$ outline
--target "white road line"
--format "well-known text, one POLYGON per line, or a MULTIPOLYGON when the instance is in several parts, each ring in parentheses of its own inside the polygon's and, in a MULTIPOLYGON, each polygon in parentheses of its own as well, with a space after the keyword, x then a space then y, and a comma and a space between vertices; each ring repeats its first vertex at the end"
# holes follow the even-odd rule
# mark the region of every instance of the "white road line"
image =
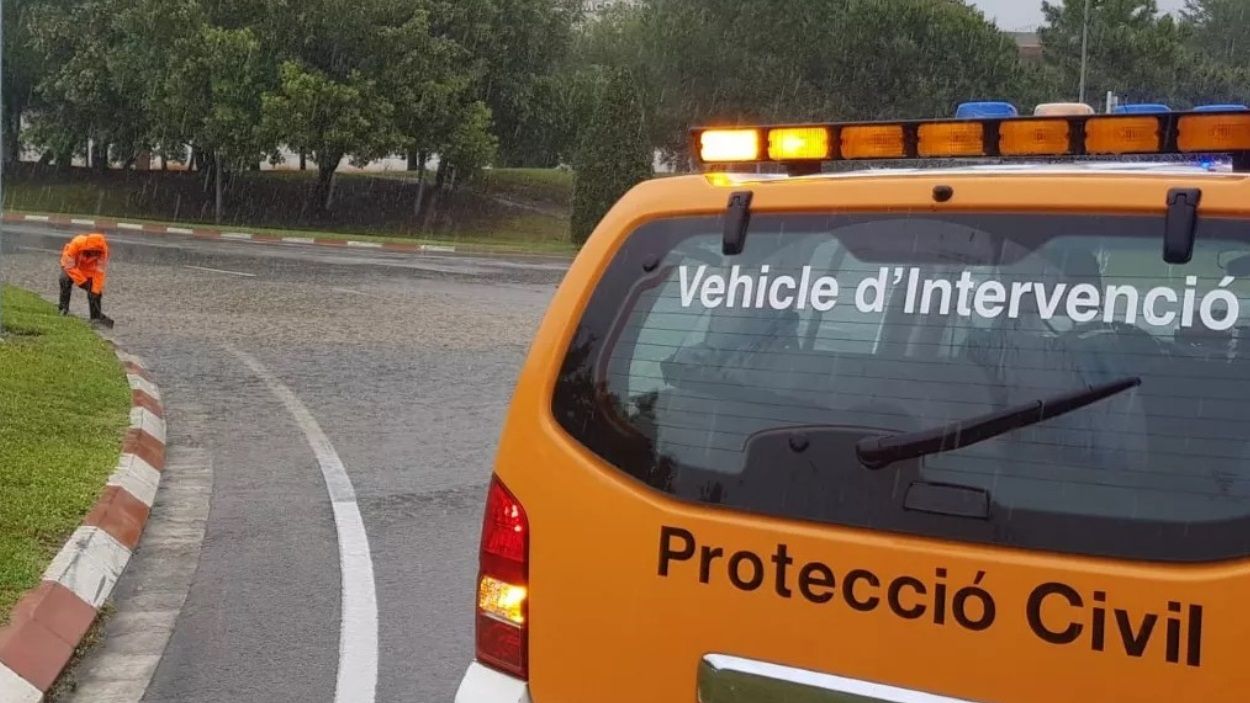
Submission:
POLYGON ((205 267, 190 265, 184 265, 185 268, 209 272, 244 277, 256 277, 258 274, 253 273, 234 271, 205 267))
POLYGON ((224 239, 239 240, 250 240, 254 237, 251 233, 228 232, 220 234, 220 238, 224 239))
POLYGON ((45 222, 50 222, 50 216, 38 215, 25 215, 24 219, 28 221, 45 222))
POLYGON ((143 225, 141 224, 120 222, 116 225, 118 229, 134 230, 143 230, 143 225))
POLYGON ((367 293, 347 288, 334 287, 330 290, 337 292, 348 294, 370 297, 374 297, 367 293))
POLYGON ((354 240, 347 240, 346 246, 360 248, 375 248, 379 249, 382 248, 382 243, 354 240))
POLYGON ((315 238, 297 237, 282 237, 281 241, 286 243, 305 244, 315 244, 315 238))
POLYGON ((192 235, 195 233, 192 229, 177 227, 166 227, 166 231, 171 234, 188 235, 192 235))
POLYGON ((242 350, 227 345, 227 349, 252 371, 286 407, 302 430, 318 461, 332 505, 339 547, 341 586, 341 615, 338 670, 334 703, 374 703, 376 691, 378 660, 378 618, 372 559, 367 536, 356 500, 353 485, 340 458, 312 414, 293 392, 256 359, 242 350))
POLYGON ((93 227, 96 225, 95 220, 89 219, 71 219, 71 224, 78 225, 93 227))

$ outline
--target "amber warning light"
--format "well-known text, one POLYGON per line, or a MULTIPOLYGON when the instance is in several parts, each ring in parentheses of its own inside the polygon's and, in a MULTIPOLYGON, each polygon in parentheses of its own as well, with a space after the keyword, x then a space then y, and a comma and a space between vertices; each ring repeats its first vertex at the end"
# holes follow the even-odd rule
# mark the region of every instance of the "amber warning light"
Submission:
POLYGON ((691 131, 696 151, 704 165, 777 163, 787 165, 793 174, 818 172, 820 163, 831 161, 954 158, 987 158, 991 159, 1096 156, 1228 153, 1234 156, 1234 170, 1250 172, 1250 111, 1205 111, 1102 115, 1056 111, 1029 116, 970 119, 703 128, 691 131))

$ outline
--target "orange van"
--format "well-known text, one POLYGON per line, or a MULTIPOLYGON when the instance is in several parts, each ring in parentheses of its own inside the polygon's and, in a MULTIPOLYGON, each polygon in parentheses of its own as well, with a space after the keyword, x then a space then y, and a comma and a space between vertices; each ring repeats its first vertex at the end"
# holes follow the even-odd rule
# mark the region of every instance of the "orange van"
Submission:
POLYGON ((1250 668, 1241 662, 1250 630, 1250 507, 1250 127, 1250 113, 1168 113, 696 130, 693 142, 710 169, 767 162, 789 174, 741 175, 720 171, 641 183, 609 212, 569 270, 532 345, 507 418, 486 506, 477 597, 476 654, 456 697, 457 703, 873 703, 1238 702, 1250 699, 1250 668), (941 167, 817 173, 835 161, 950 158, 941 167), (1126 154, 1165 154, 1173 163, 1126 162, 1126 154))

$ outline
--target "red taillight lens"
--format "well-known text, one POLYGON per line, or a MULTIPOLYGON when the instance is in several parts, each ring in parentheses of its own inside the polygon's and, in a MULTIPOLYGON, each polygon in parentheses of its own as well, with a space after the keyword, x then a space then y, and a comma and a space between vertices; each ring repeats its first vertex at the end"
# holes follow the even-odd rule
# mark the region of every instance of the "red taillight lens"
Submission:
POLYGON ((484 573, 489 568, 490 574, 499 577, 515 577, 523 583, 527 559, 528 537, 528 523, 522 506, 498 480, 493 479, 487 497, 481 543, 481 558, 484 573))
POLYGON ((476 632, 476 653, 479 661, 522 678, 527 678, 528 576, 528 523, 523 507, 497 478, 493 478, 488 492, 481 539, 480 570, 478 582, 476 632))
POLYGON ((527 634, 524 626, 515 626, 495 619, 479 612, 477 619, 477 659, 482 663, 523 679, 527 678, 527 634))

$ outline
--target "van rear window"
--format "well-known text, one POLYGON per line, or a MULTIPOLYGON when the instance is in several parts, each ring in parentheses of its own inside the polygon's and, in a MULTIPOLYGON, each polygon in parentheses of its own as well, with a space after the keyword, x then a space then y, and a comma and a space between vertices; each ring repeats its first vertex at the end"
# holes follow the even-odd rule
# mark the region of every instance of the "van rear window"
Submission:
POLYGON ((720 218, 681 218, 652 222, 630 235, 602 276, 570 345, 554 394, 554 416, 569 434, 618 470, 679 499, 772 516, 982 543, 1132 559, 1182 562, 1226 559, 1250 555, 1250 321, 1250 222, 1207 218, 1200 222, 1191 264, 1173 266, 1163 261, 1163 216, 838 214, 753 217, 743 254, 723 256, 720 218), (1117 392, 1078 408, 975 438, 948 431, 1017 407, 1041 408, 1068 395, 1120 382, 1117 392), (883 466, 863 460, 862 448, 876 442, 938 434, 946 437, 883 466))

